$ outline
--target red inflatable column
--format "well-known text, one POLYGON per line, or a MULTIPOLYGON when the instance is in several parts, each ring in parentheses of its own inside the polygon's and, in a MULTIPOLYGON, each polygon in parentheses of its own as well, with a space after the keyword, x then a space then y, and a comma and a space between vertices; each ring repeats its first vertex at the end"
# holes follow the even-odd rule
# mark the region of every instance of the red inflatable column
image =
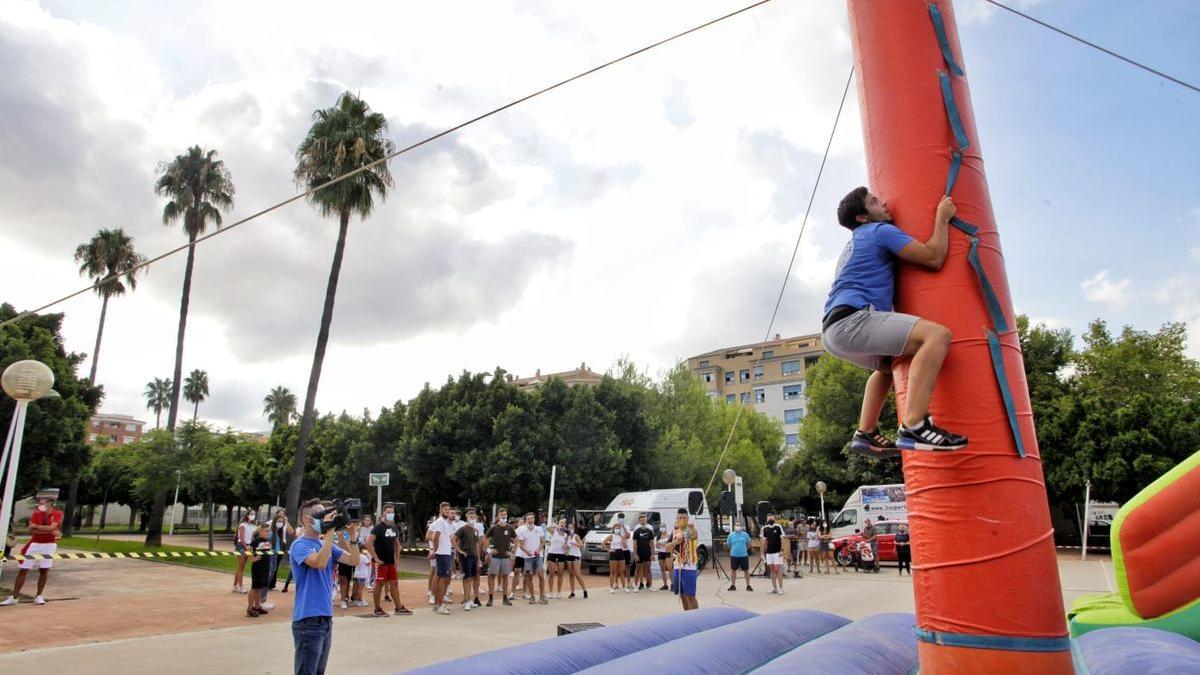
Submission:
MULTIPOLYGON (((970 437, 969 447, 950 454, 904 452, 904 472, 913 545, 917 627, 922 675, 978 673, 1069 674, 1073 669, 1045 488, 1018 339, 965 76, 951 4, 948 0, 848 0, 871 189, 887 202, 898 226, 922 240, 930 236, 936 204, 946 189, 953 151, 963 147, 950 122, 941 84, 947 81, 967 144, 952 193, 960 218, 977 227, 979 265, 995 292, 996 306, 990 314, 978 273, 968 264, 969 237, 952 228, 947 263, 938 273, 902 264, 898 272, 896 308, 943 324, 953 332, 953 345, 935 389, 930 411, 939 424, 970 437), (986 335, 995 330, 1025 456, 1020 457, 986 335), (945 52, 940 45, 934 19, 937 15, 944 27, 945 52)), ((907 380, 907 363, 896 364, 896 388, 902 410, 907 380)))

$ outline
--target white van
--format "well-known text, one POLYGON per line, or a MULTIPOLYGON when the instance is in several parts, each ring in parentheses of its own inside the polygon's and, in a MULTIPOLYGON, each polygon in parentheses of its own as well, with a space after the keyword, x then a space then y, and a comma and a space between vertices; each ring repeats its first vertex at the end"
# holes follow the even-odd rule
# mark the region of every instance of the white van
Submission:
POLYGON ((831 533, 834 538, 853 534, 862 528, 864 521, 868 519, 877 522, 881 520, 896 521, 907 521, 906 497, 904 484, 893 484, 889 485, 866 485, 858 487, 852 494, 836 517, 831 521, 831 533))
POLYGON ((706 565, 713 550, 711 516, 703 496, 703 491, 697 488, 682 488, 623 493, 616 496, 600 516, 600 524, 591 528, 585 536, 582 563, 594 574, 599 566, 607 568, 609 552, 602 542, 610 534, 619 514, 624 514, 626 526, 630 529, 636 526, 640 515, 646 513, 648 522, 658 533, 661 527, 673 528, 679 508, 686 508, 697 530, 699 538, 698 555, 700 569, 706 565))

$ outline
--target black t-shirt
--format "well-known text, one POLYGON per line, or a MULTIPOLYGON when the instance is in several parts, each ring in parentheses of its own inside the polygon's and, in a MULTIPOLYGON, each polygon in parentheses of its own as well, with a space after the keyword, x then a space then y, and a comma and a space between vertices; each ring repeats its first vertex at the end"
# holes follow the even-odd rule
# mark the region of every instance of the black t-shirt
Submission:
POLYGON ((636 545, 639 557, 644 558, 649 556, 656 538, 654 531, 650 526, 639 526, 634 529, 632 536, 636 545))
POLYGON ((257 555, 251 564, 252 570, 252 574, 265 574, 269 571, 271 547, 269 540, 255 535, 251 541, 250 547, 257 555))
POLYGON ((390 565, 395 565, 395 544, 398 538, 399 532, 395 524, 382 521, 372 529, 371 533, 375 538, 373 544, 376 554, 382 562, 381 564, 390 565))
POLYGON ((761 534, 766 540, 766 553, 780 553, 782 546, 782 538, 784 534, 783 528, 777 524, 770 524, 762 528, 761 534))

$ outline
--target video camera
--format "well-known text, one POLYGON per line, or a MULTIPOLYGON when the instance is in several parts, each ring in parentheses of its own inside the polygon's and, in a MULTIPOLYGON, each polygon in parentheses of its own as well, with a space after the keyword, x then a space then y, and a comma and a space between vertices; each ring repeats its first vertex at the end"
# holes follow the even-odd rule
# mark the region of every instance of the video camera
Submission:
POLYGON ((334 519, 324 526, 335 531, 344 529, 352 520, 357 520, 361 517, 362 505, 361 499, 355 498, 333 499, 329 506, 320 511, 314 511, 311 516, 317 520, 322 520, 331 513, 336 513, 334 519))

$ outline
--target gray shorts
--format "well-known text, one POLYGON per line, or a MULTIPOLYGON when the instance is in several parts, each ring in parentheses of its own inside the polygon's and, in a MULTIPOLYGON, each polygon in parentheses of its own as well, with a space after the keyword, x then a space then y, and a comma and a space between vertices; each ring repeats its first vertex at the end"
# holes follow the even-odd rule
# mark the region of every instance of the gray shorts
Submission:
POLYGON ((512 573, 512 559, 507 557, 501 558, 493 556, 490 561, 488 574, 492 576, 506 576, 512 573))
POLYGON ((891 358, 902 354, 910 334, 919 319, 915 316, 901 313, 876 311, 871 307, 867 307, 836 322, 822 333, 822 343, 825 350, 837 357, 868 369, 890 372, 891 358))

